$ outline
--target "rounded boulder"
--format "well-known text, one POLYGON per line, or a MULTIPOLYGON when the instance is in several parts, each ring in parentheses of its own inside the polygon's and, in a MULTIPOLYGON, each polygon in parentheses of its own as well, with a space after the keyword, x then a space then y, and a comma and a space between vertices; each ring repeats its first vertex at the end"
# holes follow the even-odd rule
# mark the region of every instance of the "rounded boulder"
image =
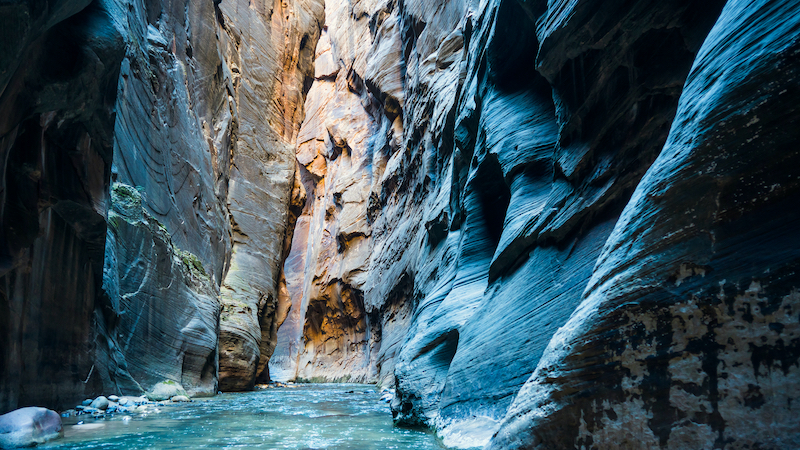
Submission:
POLYGON ((110 404, 109 399, 104 396, 99 396, 92 402, 90 406, 99 410, 107 410, 110 404))
POLYGON ((155 384, 151 391, 148 391, 146 395, 147 399, 151 401, 164 401, 176 396, 189 396, 184 389, 179 383, 169 380, 155 384))
POLYGON ((6 449, 10 448, 29 447, 44 443, 60 436, 62 429, 62 423, 61 418, 57 412, 42 407, 25 407, 0 416, 0 448, 6 449))

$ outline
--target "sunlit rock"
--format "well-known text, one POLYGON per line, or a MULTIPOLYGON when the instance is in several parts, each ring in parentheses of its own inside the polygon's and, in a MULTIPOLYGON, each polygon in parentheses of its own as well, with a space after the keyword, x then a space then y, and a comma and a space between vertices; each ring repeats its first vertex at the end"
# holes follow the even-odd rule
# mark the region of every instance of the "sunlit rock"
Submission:
POLYGON ((227 271, 221 280, 220 365, 220 389, 224 391, 251 389, 258 376, 269 381, 269 374, 264 369, 274 347, 279 283, 286 244, 283 238, 294 224, 290 220, 290 206, 295 177, 294 143, 302 119, 304 95, 313 73, 314 47, 319 36, 322 7, 322 0, 303 0, 291 2, 268 2, 256 8, 246 1, 223 2, 218 5, 219 20, 224 23, 221 32, 222 50, 232 77, 232 105, 237 108, 235 142, 231 142, 230 179, 227 205, 231 227, 232 253, 227 271))
POLYGON ((180 384, 173 381, 167 380, 158 383, 149 391, 146 394, 147 399, 151 401, 161 401, 168 400, 174 397, 188 397, 185 389, 180 384))

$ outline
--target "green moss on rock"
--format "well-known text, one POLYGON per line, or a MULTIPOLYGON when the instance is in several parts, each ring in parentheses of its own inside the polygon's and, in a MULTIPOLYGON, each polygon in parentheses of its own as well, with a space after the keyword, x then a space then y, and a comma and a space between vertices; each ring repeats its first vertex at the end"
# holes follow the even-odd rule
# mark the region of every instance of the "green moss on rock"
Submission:
POLYGON ((197 256, 190 252, 181 250, 176 247, 175 250, 176 254, 180 257, 186 267, 195 275, 201 277, 207 277, 207 274, 204 268, 202 263, 197 256))

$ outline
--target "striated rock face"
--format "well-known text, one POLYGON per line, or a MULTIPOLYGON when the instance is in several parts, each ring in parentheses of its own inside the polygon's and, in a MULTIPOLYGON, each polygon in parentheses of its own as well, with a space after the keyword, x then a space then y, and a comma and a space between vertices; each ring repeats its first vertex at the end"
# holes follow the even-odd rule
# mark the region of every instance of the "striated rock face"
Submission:
POLYGON ((306 77, 311 69, 311 51, 305 42, 316 40, 321 6, 309 1, 252 8, 240 2, 200 3, 183 6, 151 1, 128 10, 126 18, 131 38, 120 81, 113 176, 121 192, 139 193, 144 211, 117 211, 122 221, 111 215, 106 260, 104 321, 109 372, 103 379, 125 394, 138 395, 164 380, 180 383, 190 395, 210 395, 219 390, 248 390, 269 355, 285 230, 289 223, 288 206, 294 175, 293 140, 299 126, 306 77))
POLYGON ((372 222, 377 211, 368 211, 368 203, 379 195, 379 183, 390 156, 399 148, 403 130, 400 108, 403 93, 398 62, 400 53, 396 11, 389 1, 353 7, 345 2, 326 2, 324 31, 315 51, 315 78, 305 104, 306 114, 297 141, 297 159, 304 203, 285 268, 287 297, 291 308, 278 336, 279 346, 270 364, 270 372, 280 379, 363 382, 392 379, 391 355, 385 349, 397 345, 402 337, 411 306, 402 300, 389 307, 395 318, 387 319, 389 311, 383 302, 369 304, 365 302, 365 292, 369 284, 369 263, 373 253, 372 222), (377 32, 367 19, 375 13, 387 21, 377 32), (372 46, 377 56, 368 61, 364 49, 372 46), (393 335, 384 325, 402 330, 393 335))
POLYGON ((156 1, 127 6, 117 18, 126 28, 126 56, 122 62, 118 88, 117 119, 114 128, 114 159, 102 295, 96 319, 99 332, 96 376, 103 381, 103 392, 138 396, 166 379, 182 384, 193 394, 214 394, 217 389, 217 338, 219 318, 219 285, 230 250, 225 206, 229 151, 224 140, 225 117, 230 115, 226 106, 225 81, 218 68, 221 63, 214 29, 215 13, 212 5, 193 5, 185 10, 156 1))
MULTIPOLYGON (((470 42, 467 74, 455 120, 456 156, 466 157, 459 170, 466 181, 452 188, 462 197, 459 209, 451 209, 447 216, 463 215, 462 235, 453 286, 429 317, 443 324, 441 329, 430 329, 428 338, 413 337, 405 346, 400 370, 407 370, 407 384, 399 383, 400 395, 393 406, 400 422, 435 424, 446 438, 466 421, 489 436, 526 379, 530 376, 554 333, 563 325, 577 306, 605 242, 631 192, 664 143, 681 88, 703 35, 712 26, 715 10, 708 4, 694 7, 663 4, 664 11, 644 3, 625 8, 613 3, 590 6, 572 2, 570 13, 562 17, 562 4, 538 8, 513 2, 489 2, 477 13, 470 42), (565 53, 557 49, 549 52, 549 39, 567 40, 571 59, 558 61, 565 53), (656 66, 662 62, 649 56, 653 51, 672 52, 668 71, 656 66), (427 365, 436 367, 437 384, 419 375, 427 365), (521 79, 527 61, 536 61, 536 71, 521 79), (532 30, 521 37, 519 29, 532 30)), ((424 301, 440 302, 434 295, 424 301)))
POLYGON ((176 246, 166 228, 143 208, 142 194, 130 186, 115 182, 111 191, 112 209, 108 213, 109 229, 106 245, 104 288, 111 307, 104 310, 105 316, 98 321, 102 335, 108 337, 102 343, 109 359, 98 358, 99 374, 103 379, 105 392, 119 392, 126 395, 141 394, 164 379, 179 383, 192 395, 214 395, 217 388, 217 340, 219 317, 218 287, 214 284, 198 258, 176 246))
POLYGON ((698 54, 682 94, 677 114, 666 145, 635 191, 603 249, 579 308, 551 341, 534 374, 518 394, 490 448, 644 447, 651 448, 791 448, 800 444, 800 436, 791 405, 800 392, 796 346, 800 324, 797 317, 798 292, 797 267, 800 256, 795 205, 799 189, 797 173, 800 112, 798 100, 800 8, 794 2, 749 2, 729 1, 698 54))
POLYGON ((30 404, 62 406, 85 396, 85 392, 99 387, 96 379, 86 378, 92 372, 94 331, 92 321, 95 300, 101 287, 106 224, 107 194, 112 157, 114 107, 119 67, 125 51, 122 28, 112 19, 116 7, 110 2, 69 1, 13 1, 0 4, 0 159, 2 163, 0 205, 0 413, 30 404))
POLYGON ((727 443, 715 404, 720 398, 716 362, 725 348, 714 327, 750 327, 753 320, 776 328, 765 342, 760 331, 733 333, 734 346, 756 371, 786 360, 783 387, 767 395, 762 380, 737 376, 736 384, 763 401, 787 401, 797 394, 788 371, 794 356, 777 357, 778 346, 791 346, 791 318, 766 316, 792 304, 795 281, 787 268, 776 294, 766 294, 760 280, 787 263, 767 249, 759 264, 709 266, 717 247, 736 255, 758 242, 782 243, 788 262, 798 247, 786 221, 776 218, 782 207, 759 186, 770 186, 770 195, 794 200, 789 173, 794 151, 778 144, 795 142, 793 109, 772 97, 790 98, 796 62, 790 38, 797 24, 790 19, 777 28, 770 17, 795 18, 790 3, 768 2, 744 15, 732 1, 720 17, 724 2, 530 2, 492 1, 326 3, 326 30, 317 47, 315 76, 296 149, 306 197, 285 269, 291 305, 270 370, 282 379, 395 381, 398 394, 391 406, 397 423, 437 427, 447 445, 483 445, 497 432, 492 448, 625 447, 625 438, 658 446, 705 447, 701 424, 717 434, 712 442, 727 443), (776 205, 750 240, 716 232, 718 211, 747 215, 734 203, 726 207, 720 194, 755 207, 763 202, 776 205), (749 290, 772 309, 759 319, 719 308, 721 292, 734 303, 749 290), (753 108, 766 101, 775 127, 763 132, 723 118, 725 110, 767 128, 753 108), (714 248, 677 245, 689 236, 709 237, 714 248), (709 164, 721 172, 695 184, 694 172, 707 173, 709 164), (696 312, 690 321, 682 304, 694 296, 696 312), (748 56, 766 52, 776 55, 771 63, 748 56), (773 144, 766 157, 755 136, 773 144), (679 391, 693 393, 692 407, 679 391), (686 359, 700 361, 695 369, 683 364, 686 359), (651 174, 667 160, 659 178, 651 174), (775 29, 769 39, 759 29, 775 29))
POLYGON ((229 101, 236 111, 233 121, 234 131, 230 138, 232 149, 228 203, 231 225, 232 256, 221 285, 220 386, 221 390, 239 390, 251 388, 257 375, 269 380, 266 364, 274 348, 277 330, 275 311, 279 297, 278 290, 287 229, 291 227, 289 205, 295 181, 294 141, 302 119, 305 90, 310 88, 314 46, 319 36, 323 10, 321 0, 287 2, 275 0, 256 7, 248 1, 223 2, 218 5, 222 47, 230 74, 229 101))
POLYGON ((96 2, 7 2, 0 6, 3 48, 0 52, 0 143, 3 153, 0 315, 0 413, 25 403, 61 407, 100 393, 141 394, 160 382, 180 383, 190 395, 209 395, 221 389, 248 389, 258 373, 268 379, 265 368, 277 334, 276 310, 282 261, 288 247, 287 228, 294 226, 290 200, 295 183, 294 143, 312 73, 313 49, 319 36, 323 10, 319 1, 266 2, 255 5, 238 2, 96 2))
POLYGON ((791 408, 798 395, 798 218, 800 8, 795 1, 605 1, 439 0, 136 2, 98 0, 89 2, 4 2, 0 8, 0 148, 3 157, 0 248, 0 413, 30 402, 56 407, 101 392, 140 395, 167 387, 195 395, 245 389, 268 379, 375 382, 397 388, 391 405, 396 424, 434 427, 448 446, 500 449, 599 448, 792 448, 800 446, 791 408))

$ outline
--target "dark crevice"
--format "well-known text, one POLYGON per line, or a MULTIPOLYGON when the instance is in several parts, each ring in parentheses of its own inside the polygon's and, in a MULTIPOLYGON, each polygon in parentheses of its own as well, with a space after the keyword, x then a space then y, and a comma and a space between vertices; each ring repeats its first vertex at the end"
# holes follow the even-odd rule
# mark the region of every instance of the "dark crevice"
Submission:
POLYGON ((499 242, 502 234, 506 211, 510 202, 511 194, 503 176, 502 170, 496 158, 492 155, 488 155, 478 168, 471 185, 479 197, 481 213, 489 236, 492 240, 495 247, 499 242))

